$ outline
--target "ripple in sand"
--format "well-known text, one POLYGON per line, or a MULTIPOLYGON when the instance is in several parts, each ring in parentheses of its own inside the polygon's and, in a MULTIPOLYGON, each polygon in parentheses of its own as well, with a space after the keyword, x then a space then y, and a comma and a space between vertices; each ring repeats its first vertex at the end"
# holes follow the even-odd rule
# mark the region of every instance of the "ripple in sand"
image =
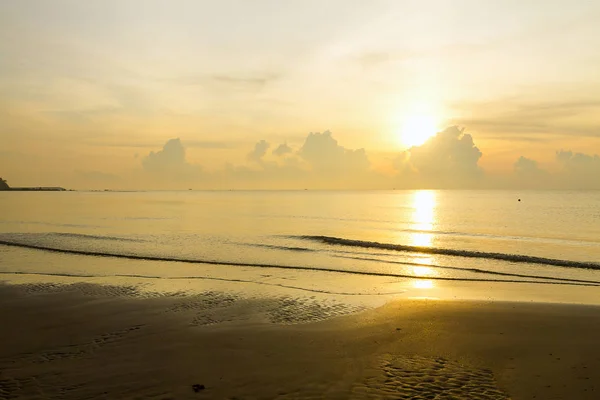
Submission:
POLYGON ((14 285, 28 294, 40 294, 63 293, 74 293, 85 296, 102 297, 112 298, 119 297, 142 297, 142 294, 138 288, 134 286, 104 285, 89 283, 75 283, 71 284, 49 283, 28 283, 28 284, 14 285))
POLYGON ((411 357, 399 356, 395 357, 389 356, 382 360, 377 372, 353 389, 352 399, 427 399, 438 400, 461 399, 486 400, 506 400, 510 397, 497 386, 493 374, 490 370, 472 368, 459 363, 441 358, 432 358, 416 356, 411 357))
POLYGON ((193 312, 194 315, 190 324, 194 326, 201 326, 212 325, 227 322, 235 322, 252 320, 269 322, 274 324, 287 325, 315 322, 362 311, 366 307, 345 304, 337 301, 331 300, 308 298, 299 298, 286 296, 273 298, 249 299, 229 294, 209 291, 201 294, 183 298, 168 308, 166 312, 183 313, 193 312))
POLYGON ((30 294, 71 293, 88 297, 123 298, 162 298, 173 299, 165 309, 166 313, 192 314, 190 326, 201 326, 212 325, 227 322, 236 322, 252 320, 267 322, 283 325, 301 324, 321 321, 340 316, 352 314, 365 310, 367 306, 345 303, 337 299, 325 296, 299 297, 289 296, 250 298, 243 295, 210 290, 197 294, 191 294, 184 292, 155 292, 144 290, 144 286, 123 286, 81 282, 68 284, 60 283, 31 283, 14 285, 13 287, 30 294))
POLYGON ((266 302, 266 309, 270 322, 278 324, 297 324, 321 321, 335 317, 355 313, 364 310, 366 307, 358 306, 354 306, 339 302, 319 300, 304 298, 281 297, 272 301, 266 302))
POLYGON ((167 309, 168 312, 177 312, 200 311, 213 309, 223 307, 227 307, 233 305, 237 299, 235 296, 224 293, 212 291, 207 291, 197 295, 186 296, 167 309))

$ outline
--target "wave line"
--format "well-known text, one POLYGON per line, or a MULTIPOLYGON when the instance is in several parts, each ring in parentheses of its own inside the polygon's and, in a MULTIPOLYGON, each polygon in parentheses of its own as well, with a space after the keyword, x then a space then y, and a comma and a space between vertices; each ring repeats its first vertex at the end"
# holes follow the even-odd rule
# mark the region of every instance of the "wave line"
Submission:
POLYGON ((304 266, 299 266, 256 263, 246 263, 227 261, 210 260, 175 258, 155 256, 148 256, 102 252, 55 248, 37 245, 17 243, 0 240, 0 245, 67 254, 100 257, 125 259, 145 261, 174 262, 194 264, 233 266, 263 268, 279 269, 300 270, 318 272, 329 272, 356 275, 399 278, 451 281, 493 282, 516 283, 527 283, 584 286, 600 286, 596 284, 592 284, 569 282, 556 282, 517 280, 484 279, 472 278, 434 277, 421 277, 405 274, 400 274, 369 271, 355 271, 332 268, 320 268, 304 266))
POLYGON ((377 242, 357 240, 325 236, 290 236, 293 238, 318 242, 329 245, 333 245, 364 248, 372 248, 402 252, 408 252, 428 254, 435 254, 452 256, 470 258, 478 258, 491 259, 519 263, 526 263, 548 265, 574 268, 600 270, 600 263, 590 262, 585 262, 557 259, 526 255, 476 251, 429 247, 405 245, 377 242))
POLYGON ((586 280, 567 278, 554 277, 531 275, 511 273, 493 271, 475 268, 469 268, 445 266, 431 264, 396 261, 373 258, 356 257, 337 255, 333 255, 333 257, 373 262, 385 263, 398 265, 419 266, 436 269, 445 269, 454 270, 477 273, 493 275, 518 277, 527 278, 551 280, 567 282, 587 283, 591 284, 600 285, 600 281, 586 280))

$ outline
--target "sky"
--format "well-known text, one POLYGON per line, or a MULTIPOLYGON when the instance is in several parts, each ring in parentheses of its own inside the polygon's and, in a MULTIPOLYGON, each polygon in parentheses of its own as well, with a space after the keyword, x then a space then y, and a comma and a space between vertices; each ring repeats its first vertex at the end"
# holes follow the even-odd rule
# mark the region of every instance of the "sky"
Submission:
POLYGON ((44 185, 84 189, 261 189, 534 188, 600 189, 600 37, 600 3, 596 0, 371 0, 289 1, 247 0, 0 0, 0 175, 13 186, 44 185))

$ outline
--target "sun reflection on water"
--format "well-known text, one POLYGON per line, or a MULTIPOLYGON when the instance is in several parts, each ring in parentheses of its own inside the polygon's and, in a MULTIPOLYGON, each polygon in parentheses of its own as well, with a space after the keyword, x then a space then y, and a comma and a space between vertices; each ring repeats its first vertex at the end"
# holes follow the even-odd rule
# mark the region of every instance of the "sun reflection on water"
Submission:
MULTIPOLYGON (((418 191, 414 193, 412 206, 414 211, 412 215, 411 226, 410 244, 414 246, 423 247, 432 247, 434 236, 433 230, 436 223, 436 217, 435 213, 436 207, 436 193, 433 191, 418 191)), ((424 278, 438 275, 435 269, 427 266, 413 266, 413 272, 416 277, 424 278)), ((420 279, 413 281, 413 287, 419 289, 432 289, 435 283, 431 280, 420 279)), ((426 264, 433 264, 433 260, 431 256, 420 254, 415 262, 426 264)))
POLYGON ((417 191, 414 195, 412 204, 413 210, 411 225, 411 229, 418 232, 414 232, 411 239, 414 246, 431 246, 433 237, 433 233, 428 232, 433 230, 436 220, 435 210, 436 208, 436 193, 433 191, 417 191))
POLYGON ((431 280, 415 280, 413 283, 413 287, 419 289, 432 289, 434 286, 434 282, 431 280))
POLYGON ((434 233, 432 232, 436 223, 436 217, 435 213, 436 209, 436 193, 433 191, 418 191, 414 193, 412 206, 414 211, 413 212, 411 222, 411 228, 412 232, 410 236, 410 244, 414 246, 423 247, 431 247, 433 244, 434 233))

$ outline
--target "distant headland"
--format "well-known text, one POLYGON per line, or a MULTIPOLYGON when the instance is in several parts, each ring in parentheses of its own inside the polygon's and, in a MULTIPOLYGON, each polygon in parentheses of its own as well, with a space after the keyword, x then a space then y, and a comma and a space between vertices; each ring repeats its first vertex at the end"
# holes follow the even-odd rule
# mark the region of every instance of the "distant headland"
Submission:
POLYGON ((16 187, 12 188, 8 185, 7 181, 1 178, 0 179, 0 191, 66 191, 66 189, 61 187, 16 187))

